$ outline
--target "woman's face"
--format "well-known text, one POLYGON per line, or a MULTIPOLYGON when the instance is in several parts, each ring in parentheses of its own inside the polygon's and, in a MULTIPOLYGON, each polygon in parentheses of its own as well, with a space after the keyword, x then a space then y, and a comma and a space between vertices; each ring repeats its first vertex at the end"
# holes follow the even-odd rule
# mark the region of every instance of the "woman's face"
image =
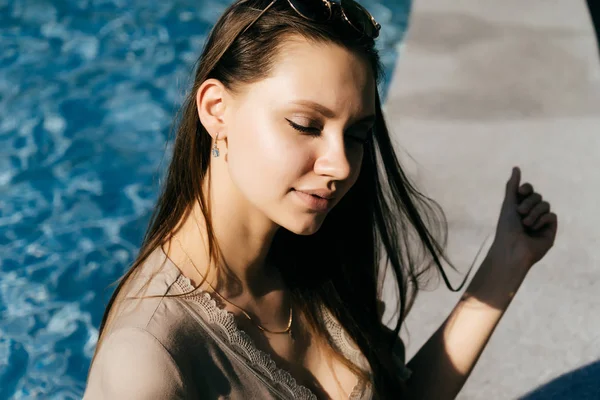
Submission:
POLYGON ((376 88, 374 76, 368 63, 345 49, 333 44, 315 44, 299 39, 287 42, 279 56, 271 77, 250 85, 234 99, 234 107, 227 110, 227 167, 231 183, 250 205, 276 224, 296 233, 305 235, 315 233, 321 225, 328 212, 348 191, 356 181, 360 171, 364 150, 362 142, 367 138, 374 123, 376 88), (333 192, 333 198, 323 206, 323 201, 300 191, 318 189, 333 192))

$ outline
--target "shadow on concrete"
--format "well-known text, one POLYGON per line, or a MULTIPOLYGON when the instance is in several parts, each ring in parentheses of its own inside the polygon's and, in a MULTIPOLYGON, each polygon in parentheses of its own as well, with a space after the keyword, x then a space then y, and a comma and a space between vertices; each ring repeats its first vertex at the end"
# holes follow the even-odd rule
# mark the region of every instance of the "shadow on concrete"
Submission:
POLYGON ((535 118, 584 117, 598 115, 598 98, 597 87, 590 87, 591 72, 589 63, 572 49, 573 44, 585 39, 586 31, 571 29, 536 26, 518 22, 500 23, 466 14, 442 12, 422 12, 410 28, 406 45, 414 50, 417 56, 424 57, 422 62, 439 64, 440 84, 428 85, 421 89, 405 93, 398 97, 391 98, 387 106, 403 110, 404 115, 431 120, 465 120, 480 121, 535 118))
POLYGON ((560 399, 595 400, 600 399, 600 360, 565 374, 551 381, 520 398, 520 400, 541 400, 560 399))

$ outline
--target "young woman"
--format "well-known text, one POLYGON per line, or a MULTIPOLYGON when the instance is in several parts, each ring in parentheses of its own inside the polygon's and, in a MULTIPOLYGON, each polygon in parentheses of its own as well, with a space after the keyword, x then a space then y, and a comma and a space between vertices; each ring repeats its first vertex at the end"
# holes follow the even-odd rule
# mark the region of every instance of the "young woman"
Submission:
POLYGON ((406 366, 398 332, 419 288, 419 277, 434 264, 446 279, 439 258, 444 258, 445 237, 437 241, 431 231, 436 221, 446 230, 440 206, 414 189, 399 165, 386 127, 376 86, 382 72, 374 43, 380 27, 366 10, 350 0, 333 3, 328 0, 241 0, 229 7, 215 25, 200 58, 192 90, 183 107, 167 178, 137 259, 119 283, 109 303, 100 328, 100 336, 90 370, 84 399, 348 399, 453 398, 460 390, 502 314, 529 269, 551 248, 556 232, 556 217, 530 184, 521 185, 517 167, 508 183, 497 230, 491 249, 451 316, 406 366), (393 331, 381 322, 379 270, 390 265, 399 291, 399 318, 393 331), (429 254, 426 264, 413 254, 429 254))

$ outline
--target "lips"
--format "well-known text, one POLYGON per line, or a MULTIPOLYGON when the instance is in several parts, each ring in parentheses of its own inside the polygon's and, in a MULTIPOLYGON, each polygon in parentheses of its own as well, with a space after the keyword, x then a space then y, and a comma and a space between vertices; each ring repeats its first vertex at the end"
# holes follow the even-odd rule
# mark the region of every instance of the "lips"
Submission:
POLYGON ((314 194, 310 194, 302 191, 294 190, 294 192, 304 205, 306 207, 312 210, 322 212, 328 210, 333 203, 333 199, 324 198, 314 194))
POLYGON ((322 198, 326 199, 331 200, 335 197, 336 191, 332 191, 327 189, 322 189, 318 188, 320 189, 294 189, 301 192, 312 195, 322 198))

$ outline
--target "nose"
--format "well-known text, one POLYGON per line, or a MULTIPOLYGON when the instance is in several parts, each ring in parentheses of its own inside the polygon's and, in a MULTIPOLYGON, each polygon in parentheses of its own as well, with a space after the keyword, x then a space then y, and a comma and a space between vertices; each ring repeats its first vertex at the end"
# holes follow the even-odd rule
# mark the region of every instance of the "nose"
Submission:
POLYGON ((330 177, 334 180, 344 181, 351 176, 353 169, 353 163, 352 156, 346 147, 342 134, 334 138, 330 138, 330 140, 323 141, 323 147, 324 149, 320 154, 315 163, 314 168, 315 173, 330 177))

